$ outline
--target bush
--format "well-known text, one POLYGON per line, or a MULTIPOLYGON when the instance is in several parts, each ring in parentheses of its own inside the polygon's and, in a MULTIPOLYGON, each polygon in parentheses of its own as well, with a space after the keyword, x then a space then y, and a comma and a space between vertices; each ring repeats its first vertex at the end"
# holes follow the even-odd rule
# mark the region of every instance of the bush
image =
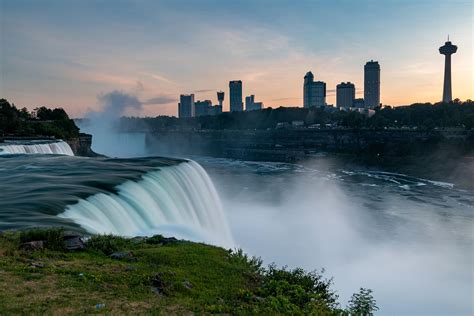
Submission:
POLYGON ((238 249, 234 251, 230 250, 229 253, 231 262, 232 261, 236 263, 238 263, 249 268, 249 270, 258 275, 263 274, 264 270, 262 266, 263 262, 261 258, 257 257, 251 257, 244 253, 242 249, 238 249))
POLYGON ((93 235, 90 239, 86 241, 86 248, 92 250, 100 252, 106 255, 109 255, 120 250, 124 250, 126 248, 130 246, 130 241, 125 238, 111 235, 93 235))
POLYGON ((24 243, 32 241, 38 241, 43 240, 45 243, 44 247, 47 249, 61 251, 65 250, 63 238, 64 230, 61 228, 47 228, 43 229, 34 229, 20 232, 20 242, 24 243))
MULTIPOLYGON (((331 289, 332 279, 324 279, 322 275, 323 271, 320 273, 316 271, 308 272, 300 268, 289 270, 286 267, 278 268, 274 265, 270 265, 264 274, 263 285, 259 294, 264 297, 270 297, 274 300, 276 299, 285 309, 289 308, 291 311, 295 308, 302 310, 313 311, 324 309, 331 310, 337 308, 337 301, 338 297, 336 293, 331 289)), ((285 310, 280 311, 285 313, 285 310)))

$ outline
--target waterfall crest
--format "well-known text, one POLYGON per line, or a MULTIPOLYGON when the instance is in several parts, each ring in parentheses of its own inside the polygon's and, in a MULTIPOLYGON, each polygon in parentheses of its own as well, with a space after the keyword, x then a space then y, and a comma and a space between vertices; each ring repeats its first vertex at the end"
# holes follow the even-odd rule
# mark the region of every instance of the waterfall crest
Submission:
POLYGON ((90 233, 110 234, 129 236, 161 234, 194 241, 208 243, 228 247, 233 247, 233 240, 223 210, 219 197, 211 180, 204 169, 197 163, 193 161, 187 161, 174 166, 161 167, 159 170, 148 172, 139 181, 128 181, 116 187, 116 193, 100 193, 81 200, 76 204, 68 206, 64 212, 59 217, 72 220, 90 233))
POLYGON ((21 144, 15 143, 0 143, 0 155, 3 154, 55 154, 62 155, 75 156, 69 144, 63 141, 56 141, 58 142, 36 143, 21 144))

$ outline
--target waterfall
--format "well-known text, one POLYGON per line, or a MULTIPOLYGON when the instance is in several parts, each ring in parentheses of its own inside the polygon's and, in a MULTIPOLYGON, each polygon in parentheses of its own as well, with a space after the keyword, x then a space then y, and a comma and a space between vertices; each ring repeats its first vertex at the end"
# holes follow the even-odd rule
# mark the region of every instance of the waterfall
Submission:
POLYGON ((18 144, 20 143, 0 143, 0 155, 3 154, 56 154, 63 155, 74 156, 73 151, 67 143, 63 141, 59 141, 55 142, 18 144))
POLYGON ((203 242, 232 248, 233 242, 218 194, 211 180, 203 168, 197 163, 193 161, 187 161, 174 166, 161 167, 157 170, 151 171, 143 175, 139 181, 128 181, 116 187, 116 193, 100 193, 81 200, 76 204, 67 206, 66 211, 58 216, 73 221, 90 233, 111 234, 126 236, 131 236, 160 234, 199 242, 203 242))

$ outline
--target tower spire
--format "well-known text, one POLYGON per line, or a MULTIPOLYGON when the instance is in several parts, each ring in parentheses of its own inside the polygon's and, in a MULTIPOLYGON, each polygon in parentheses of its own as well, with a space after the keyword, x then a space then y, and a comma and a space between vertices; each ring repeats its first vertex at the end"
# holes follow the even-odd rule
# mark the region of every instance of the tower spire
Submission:
POLYGON ((452 101, 452 95, 451 72, 451 55, 457 52, 457 46, 453 45, 449 40, 449 34, 448 36, 448 41, 441 47, 439 49, 440 54, 445 55, 445 67, 444 74, 443 97, 443 102, 448 103, 452 101))

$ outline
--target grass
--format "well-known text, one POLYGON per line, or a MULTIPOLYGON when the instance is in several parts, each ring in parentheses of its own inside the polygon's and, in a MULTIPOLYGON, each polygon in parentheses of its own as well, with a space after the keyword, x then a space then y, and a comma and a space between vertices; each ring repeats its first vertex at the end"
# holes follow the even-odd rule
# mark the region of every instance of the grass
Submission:
POLYGON ((164 242, 161 236, 148 239, 128 239, 111 236, 94 236, 88 240, 84 251, 68 252, 61 246, 59 230, 36 231, 26 232, 5 232, 0 235, 0 314, 92 314, 96 313, 119 314, 151 314, 176 315, 199 314, 263 314, 306 314, 339 315, 348 313, 338 307, 336 294, 331 291, 330 282, 317 273, 308 273, 300 269, 293 270, 279 269, 273 266, 264 269, 259 259, 247 257, 242 251, 231 251, 208 245, 183 241, 164 242), (20 243, 39 239, 47 240, 44 250, 37 251, 20 250, 20 243), (108 255, 118 251, 128 251, 133 258, 113 259, 108 255))

